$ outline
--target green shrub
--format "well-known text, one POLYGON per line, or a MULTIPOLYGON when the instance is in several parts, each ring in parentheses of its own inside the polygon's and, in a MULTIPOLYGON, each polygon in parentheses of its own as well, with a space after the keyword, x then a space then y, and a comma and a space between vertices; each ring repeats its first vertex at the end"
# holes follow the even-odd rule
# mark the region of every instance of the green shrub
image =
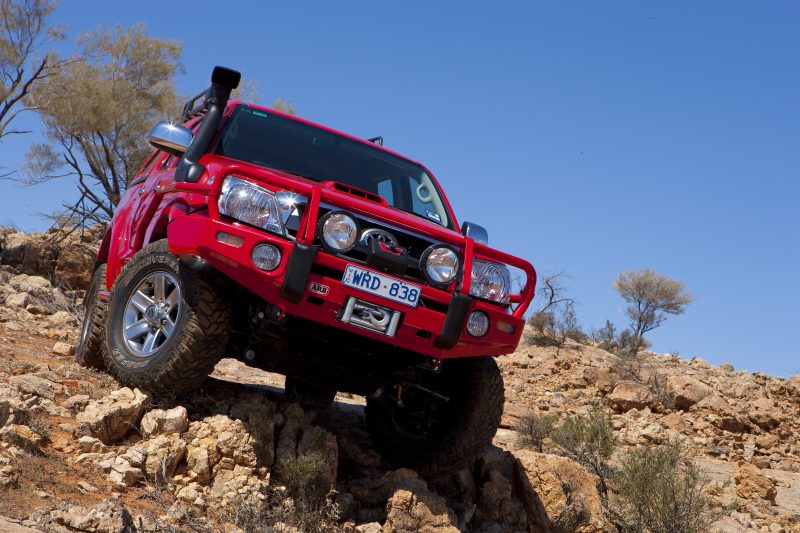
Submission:
POLYGON ((616 353, 619 347, 617 334, 615 325, 608 320, 607 319, 605 325, 601 328, 597 330, 593 330, 591 333, 591 340, 596 343, 598 347, 612 353, 616 353))
POLYGON ((598 477, 600 493, 604 498, 607 494, 607 480, 612 472, 608 462, 616 447, 617 441, 613 432, 611 413, 596 404, 586 415, 576 415, 567 417, 551 432, 550 437, 554 443, 565 456, 583 465, 598 477))
POLYGON ((549 436, 557 419, 557 415, 551 415, 543 416, 534 412, 527 412, 519 420, 517 425, 518 441, 520 446, 533 448, 541 452, 543 447, 543 442, 545 438, 549 436))
POLYGON ((316 450, 299 457, 293 461, 285 463, 279 469, 280 478, 296 501, 311 505, 318 505, 323 503, 331 488, 325 484, 325 472, 328 467, 323 455, 316 450))
POLYGON ((579 327, 575 310, 572 303, 568 302, 547 309, 535 312, 528 320, 528 324, 532 330, 532 334, 529 338, 530 343, 537 346, 562 348, 568 339, 581 343, 586 343, 589 338, 579 327))
POLYGON ((323 454, 316 450, 298 457, 296 460, 282 464, 277 472, 280 479, 286 486, 294 501, 294 505, 290 513, 290 522, 302 531, 320 531, 327 530, 334 521, 338 512, 335 505, 330 501, 329 497, 332 491, 327 481, 328 464, 323 454))
POLYGON ((722 511, 714 511, 710 497, 704 492, 709 480, 704 477, 693 462, 686 457, 683 447, 679 441, 673 441, 663 445, 646 445, 638 448, 623 458, 621 466, 611 481, 617 496, 611 511, 621 531, 641 533, 701 533, 709 530, 709 526, 721 517, 722 511))

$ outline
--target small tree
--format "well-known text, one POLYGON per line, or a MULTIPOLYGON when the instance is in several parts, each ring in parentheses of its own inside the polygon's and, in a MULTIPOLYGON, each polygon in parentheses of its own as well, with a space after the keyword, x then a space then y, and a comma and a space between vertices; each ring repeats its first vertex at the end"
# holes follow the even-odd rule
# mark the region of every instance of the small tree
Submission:
POLYGON ((12 129, 11 124, 22 112, 35 109, 27 98, 34 86, 55 72, 62 64, 54 55, 42 50, 48 43, 64 38, 58 28, 48 27, 46 23, 49 16, 55 9, 55 3, 50 0, 0 0, 0 139, 8 135, 26 133, 25 131, 12 129))
POLYGON ((27 176, 19 181, 28 186, 68 176, 77 180, 79 199, 75 204, 65 204, 67 217, 79 222, 87 220, 104 221, 111 217, 128 184, 152 149, 147 142, 146 135, 154 123, 175 114, 176 98, 172 78, 179 68, 180 46, 177 42, 148 37, 142 24, 128 29, 118 27, 86 33, 79 38, 80 58, 64 66, 45 83, 35 86, 30 98, 42 117, 48 142, 33 145, 28 154, 27 176))
POLYGON ((686 291, 683 283, 648 269, 647 270, 620 272, 613 285, 620 295, 629 305, 626 311, 630 321, 630 328, 626 344, 630 347, 630 352, 634 354, 644 348, 644 334, 660 326, 666 319, 669 314, 677 315, 685 312, 685 306, 693 301, 693 296, 686 291))

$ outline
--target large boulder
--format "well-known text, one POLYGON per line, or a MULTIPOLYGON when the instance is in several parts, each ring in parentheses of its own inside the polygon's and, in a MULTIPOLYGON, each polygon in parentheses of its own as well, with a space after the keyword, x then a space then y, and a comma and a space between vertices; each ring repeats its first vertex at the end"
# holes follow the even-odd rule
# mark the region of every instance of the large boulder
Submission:
POLYGON ((557 524, 568 518, 576 523, 574 531, 584 533, 604 531, 602 508, 594 477, 582 466, 569 459, 559 456, 521 450, 516 452, 519 475, 524 487, 524 498, 531 531, 541 531, 545 532, 558 530, 557 524))
POLYGON ((37 294, 41 294, 52 289, 50 282, 45 277, 23 273, 11 277, 8 282, 16 291, 37 294))
POLYGON ((702 400, 690 408, 691 412, 705 412, 710 414, 709 421, 715 426, 722 430, 739 433, 751 430, 751 423, 747 417, 737 412, 730 403, 717 393, 712 393, 702 400))
POLYGON ((144 463, 143 468, 148 479, 157 478, 163 480, 169 479, 174 475, 178 465, 185 456, 187 448, 186 443, 175 433, 159 435, 138 444, 137 448, 141 449, 146 459, 144 463))
POLYGON ((625 412, 631 409, 642 409, 646 407, 654 407, 656 402, 650 390, 644 385, 640 383, 632 381, 622 381, 617 384, 608 398, 611 406, 616 410, 620 412, 625 412))
POLYGON ((701 401, 713 392, 712 388, 692 376, 681 375, 669 377, 668 385, 675 395, 675 406, 680 409, 687 409, 701 401))
POLYGON ((774 481, 763 475, 762 471, 755 466, 749 463, 741 463, 734 475, 736 494, 740 497, 749 500, 766 500, 774 503, 777 493, 774 481))
POLYGON ((429 491, 415 493, 405 489, 398 489, 389 500, 386 507, 387 517, 383 529, 384 533, 456 533, 460 531, 456 526, 456 519, 453 513, 447 508, 445 500, 429 491))
POLYGON ((147 412, 143 417, 141 421, 141 429, 143 436, 148 437, 162 434, 183 433, 188 427, 188 413, 185 407, 178 406, 168 410, 157 409, 147 412))
POLYGON ((104 501, 88 509, 83 507, 66 503, 50 513, 49 520, 53 523, 66 527, 71 531, 77 531, 99 533, 129 533, 135 531, 133 520, 129 512, 119 500, 114 498, 104 501))
POLYGON ((30 302, 30 296, 25 292, 21 292, 12 294, 6 297, 4 304, 8 307, 13 307, 24 308, 28 306, 30 302))
POLYGON ((61 385, 42 377, 32 374, 23 374, 9 378, 9 382, 23 392, 46 398, 50 400, 54 400, 57 394, 61 393, 64 389, 61 385))
POLYGON ((44 441, 44 438, 30 428, 24 425, 14 424, 8 424, 0 430, 0 441, 24 450, 28 452, 33 452, 37 451, 44 441))
POLYGON ((238 467, 243 472, 252 473, 257 466, 270 466, 268 465, 259 465, 258 456, 253 446, 254 440, 241 420, 233 420, 224 415, 213 415, 202 420, 190 422, 186 435, 189 443, 187 449, 187 475, 190 480, 204 485, 209 483, 223 472, 231 472, 238 467))
POLYGON ((77 244, 62 247, 55 266, 55 273, 56 277, 72 289, 86 289, 92 275, 97 253, 94 248, 83 244, 77 244))
POLYGON ((47 241, 38 235, 34 234, 15 233, 8 236, 4 248, 0 254, 0 264, 11 265, 24 274, 50 276, 54 271, 59 253, 59 246, 53 242, 47 241))
POLYGON ((294 461, 297 457, 297 445, 302 435, 303 427, 305 424, 305 416, 303 411, 299 404, 294 403, 289 405, 284 411, 285 421, 282 425, 277 440, 275 455, 275 462, 277 466, 282 463, 294 461))
POLYGON ((117 489, 124 489, 133 486, 144 479, 144 474, 141 467, 134 466, 123 457, 117 457, 112 463, 108 475, 109 479, 117 489))
POLYGON ((78 434, 96 437, 106 444, 120 440, 127 434, 129 430, 137 425, 143 416, 145 408, 151 404, 151 397, 138 389, 123 388, 114 391, 102 399, 90 402, 83 411, 76 416, 78 434))
POLYGON ((772 400, 762 397, 750 402, 749 407, 749 419, 762 429, 768 431, 776 427, 780 424, 780 420, 782 416, 777 407, 772 400))
MULTIPOLYGON (((493 527, 502 531, 525 531, 529 529, 527 513, 524 504, 517 495, 518 485, 518 479, 516 458, 509 452, 491 446, 484 454, 477 463, 478 475, 476 480, 479 484, 478 497, 461 498, 462 500, 479 502, 479 506, 476 510, 473 522, 484 526, 484 530, 489 530, 493 527)), ((470 480, 475 481, 474 477, 470 476, 470 480)))

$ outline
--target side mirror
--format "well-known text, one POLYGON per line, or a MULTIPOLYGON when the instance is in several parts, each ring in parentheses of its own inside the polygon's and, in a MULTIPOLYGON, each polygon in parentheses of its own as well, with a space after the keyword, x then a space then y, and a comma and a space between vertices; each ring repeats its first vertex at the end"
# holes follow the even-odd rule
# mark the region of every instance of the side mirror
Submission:
POLYGON ((481 226, 474 223, 465 221, 462 225, 461 230, 462 234, 473 239, 474 241, 484 245, 488 245, 488 233, 486 229, 481 226))
POLYGON ((149 135, 149 141, 151 145, 158 149, 180 157, 186 151, 192 140, 193 136, 192 131, 184 126, 163 121, 156 124, 149 135))

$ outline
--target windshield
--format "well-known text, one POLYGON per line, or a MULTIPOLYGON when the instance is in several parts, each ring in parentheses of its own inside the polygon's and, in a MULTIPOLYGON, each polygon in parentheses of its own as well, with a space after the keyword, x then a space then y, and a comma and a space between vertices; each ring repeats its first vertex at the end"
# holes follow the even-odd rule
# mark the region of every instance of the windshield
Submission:
POLYGON ((214 150, 216 154, 295 174, 318 181, 335 181, 380 195, 392 206, 446 227, 451 227, 448 214, 436 185, 422 166, 363 143, 278 115, 244 106, 238 106, 232 113, 214 150))

